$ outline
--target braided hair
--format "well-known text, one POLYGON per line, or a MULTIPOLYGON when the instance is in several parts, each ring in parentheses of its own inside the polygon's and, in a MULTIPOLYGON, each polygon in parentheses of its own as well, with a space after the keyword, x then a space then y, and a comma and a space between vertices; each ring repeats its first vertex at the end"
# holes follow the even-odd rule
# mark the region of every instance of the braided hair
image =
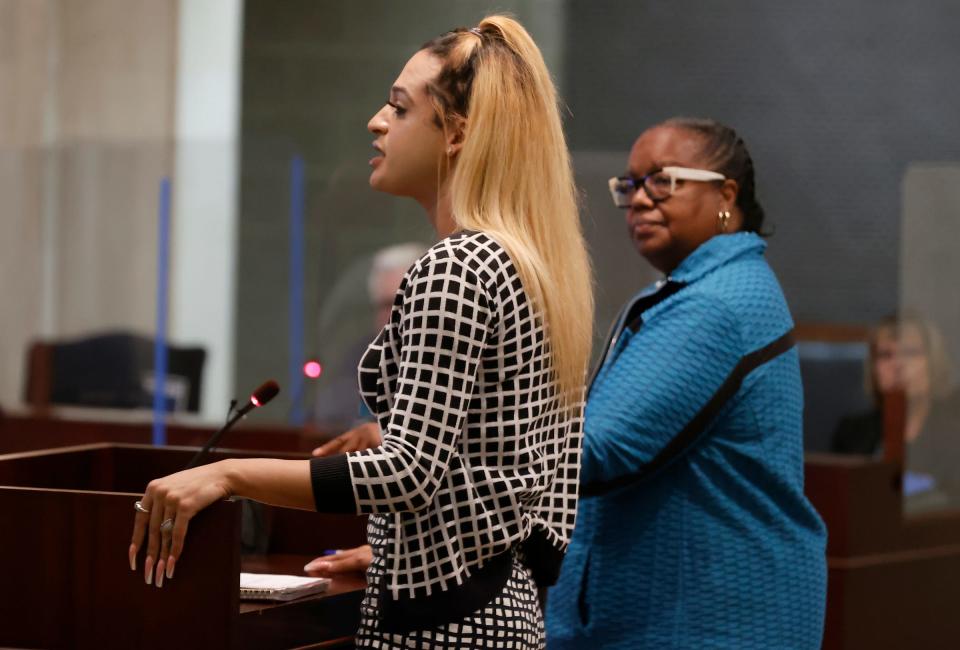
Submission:
POLYGON ((765 213, 756 196, 754 166, 751 156, 742 138, 731 128, 713 119, 705 118, 673 117, 659 125, 681 129, 700 135, 704 143, 703 152, 714 170, 737 182, 738 190, 736 205, 741 209, 743 216, 743 230, 767 236, 771 233, 762 231, 765 213))

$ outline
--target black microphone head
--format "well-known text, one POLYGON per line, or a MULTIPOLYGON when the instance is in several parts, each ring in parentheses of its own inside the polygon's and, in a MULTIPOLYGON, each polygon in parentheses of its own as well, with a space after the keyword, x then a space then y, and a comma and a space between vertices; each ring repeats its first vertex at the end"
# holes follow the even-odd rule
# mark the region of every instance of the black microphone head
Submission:
POLYGON ((251 403, 258 407, 264 405, 274 398, 279 393, 280 388, 277 382, 273 380, 268 380, 258 387, 253 393, 250 398, 251 403))

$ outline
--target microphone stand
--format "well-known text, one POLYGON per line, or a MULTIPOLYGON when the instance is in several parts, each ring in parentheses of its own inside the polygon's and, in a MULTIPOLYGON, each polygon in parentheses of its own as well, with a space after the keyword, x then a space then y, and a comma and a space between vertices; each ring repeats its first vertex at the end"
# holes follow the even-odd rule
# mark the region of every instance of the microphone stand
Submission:
POLYGON ((190 469, 199 465, 217 444, 224 434, 257 405, 250 401, 230 416, 236 404, 236 400, 232 400, 228 414, 228 418, 225 424, 209 438, 205 445, 198 451, 184 469, 190 469))
MULTIPOLYGON (((240 546, 241 554, 255 554, 262 555, 268 550, 269 534, 262 504, 248 499, 239 499, 241 506, 241 533, 240 546)), ((240 409, 233 413, 237 403, 237 399, 232 399, 227 414, 227 419, 223 427, 213 434, 204 446, 197 453, 188 464, 185 469, 191 469, 201 463, 227 431, 250 411, 258 406, 252 399, 240 409)))

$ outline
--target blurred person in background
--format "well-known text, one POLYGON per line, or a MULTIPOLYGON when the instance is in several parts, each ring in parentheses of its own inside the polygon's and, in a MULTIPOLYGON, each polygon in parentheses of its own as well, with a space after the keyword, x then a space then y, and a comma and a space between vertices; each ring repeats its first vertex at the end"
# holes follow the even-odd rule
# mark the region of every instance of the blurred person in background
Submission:
POLYGON ((906 470, 903 487, 907 509, 914 511, 960 503, 960 400, 955 390, 950 357, 938 328, 915 312, 909 311, 900 314, 891 314, 880 321, 872 330, 869 337, 869 350, 864 375, 866 392, 874 401, 871 411, 842 418, 833 435, 832 448, 836 453, 880 456, 883 450, 883 404, 885 395, 902 391, 906 405, 904 436, 906 455, 906 470))
MULTIPOLYGON (((379 439, 379 431, 372 423, 374 418, 361 400, 357 383, 357 367, 370 341, 388 322, 398 289, 405 273, 426 251, 428 246, 418 242, 408 242, 385 247, 375 252, 371 260, 364 289, 372 312, 371 330, 353 333, 356 338, 343 346, 345 350, 334 367, 327 366, 319 379, 314 410, 314 423, 325 431, 341 432, 345 429, 363 427, 363 434, 369 434, 372 428, 379 439)), ((349 447, 337 450, 342 452, 355 450, 349 447)), ((313 455, 318 455, 319 447, 313 455)))

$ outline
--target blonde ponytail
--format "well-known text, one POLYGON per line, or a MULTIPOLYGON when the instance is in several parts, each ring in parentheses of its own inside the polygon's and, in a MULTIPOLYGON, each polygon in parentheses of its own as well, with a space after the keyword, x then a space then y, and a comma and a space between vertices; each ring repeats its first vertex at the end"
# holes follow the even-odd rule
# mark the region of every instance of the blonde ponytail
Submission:
POLYGON ((566 403, 573 406, 581 399, 592 340, 593 302, 591 270, 579 218, 571 164, 561 122, 555 88, 541 54, 526 30, 516 21, 501 14, 485 18, 473 30, 457 29, 424 46, 443 60, 443 68, 437 80, 427 88, 435 102, 441 126, 445 128, 458 118, 465 119, 463 144, 450 182, 453 216, 460 228, 486 232, 507 249, 517 266, 528 295, 541 310, 548 335, 554 373, 566 403))

